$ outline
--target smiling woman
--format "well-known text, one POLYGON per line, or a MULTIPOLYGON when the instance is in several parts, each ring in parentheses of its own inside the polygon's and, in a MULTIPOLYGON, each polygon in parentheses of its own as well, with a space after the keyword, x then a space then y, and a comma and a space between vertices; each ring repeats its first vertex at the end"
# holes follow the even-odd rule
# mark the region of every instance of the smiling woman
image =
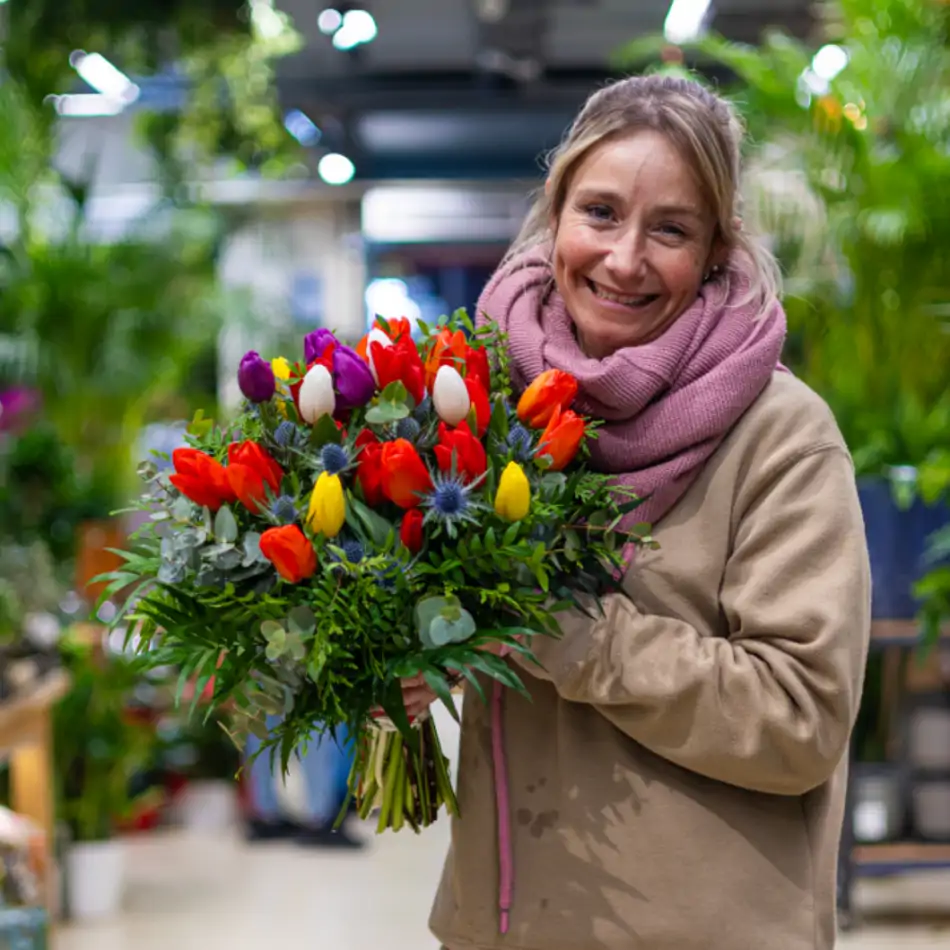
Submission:
MULTIPOLYGON (((647 499, 636 514, 652 524, 660 550, 642 551, 599 617, 569 611, 559 616, 563 636, 535 649, 541 666, 522 664, 532 698, 494 693, 489 708, 470 695, 464 705, 459 772, 460 809, 430 925, 448 950, 514 946, 530 950, 738 950, 748 948, 830 950, 835 941, 835 872, 845 788, 845 752, 858 706, 869 631, 869 569, 853 469, 841 435, 824 402, 779 366, 786 331, 775 261, 738 223, 741 127, 730 105, 693 81, 652 75, 624 80, 593 94, 552 159, 548 179, 516 243, 480 298, 478 312, 507 334, 512 383, 519 392, 543 373, 569 372, 578 384, 575 407, 601 422, 590 463, 647 499)), ((414 709, 433 699, 426 685, 406 684, 414 709)))

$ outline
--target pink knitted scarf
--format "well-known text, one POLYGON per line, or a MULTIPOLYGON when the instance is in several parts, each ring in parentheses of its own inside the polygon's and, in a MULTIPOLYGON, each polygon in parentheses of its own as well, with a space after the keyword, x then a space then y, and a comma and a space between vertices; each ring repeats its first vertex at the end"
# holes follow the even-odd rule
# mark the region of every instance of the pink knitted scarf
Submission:
MULTIPOLYGON (((786 333, 785 314, 777 300, 762 314, 751 304, 742 302, 750 285, 738 261, 731 261, 729 285, 715 281, 703 285, 695 302, 654 342, 620 350, 602 361, 583 354, 563 300, 554 286, 547 248, 541 247, 517 256, 496 271, 478 301, 478 320, 493 319, 508 336, 514 387, 519 392, 543 370, 554 368, 572 373, 580 382, 575 410, 604 422, 592 447, 592 464, 648 499, 628 517, 627 526, 644 521, 656 524, 683 495, 728 433, 764 389, 777 368, 786 333)), ((508 932, 514 880, 508 786, 502 727, 503 688, 497 679, 493 685, 491 716, 493 761, 498 825, 500 932, 508 932)))

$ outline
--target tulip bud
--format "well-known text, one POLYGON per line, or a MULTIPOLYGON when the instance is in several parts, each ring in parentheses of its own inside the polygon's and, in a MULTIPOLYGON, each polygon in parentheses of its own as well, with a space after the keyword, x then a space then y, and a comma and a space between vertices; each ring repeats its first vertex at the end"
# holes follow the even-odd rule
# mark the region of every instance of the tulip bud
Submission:
POLYGON ((502 474, 496 496, 494 506, 495 511, 498 516, 509 522, 519 521, 526 516, 530 508, 531 494, 530 484, 521 466, 515 462, 509 462, 502 474))
POLYGON ((433 404, 438 415, 445 423, 451 426, 456 426, 467 418, 471 404, 471 399, 464 380, 454 367, 443 365, 438 369, 432 391, 433 404))
POLYGON ((307 518, 309 527, 314 531, 323 533, 328 538, 336 537, 342 528, 345 521, 345 500, 341 477, 324 472, 317 479, 311 496, 307 518))
POLYGON ((335 410, 336 404, 332 375, 325 366, 317 364, 308 371, 302 382, 298 395, 299 412, 304 420, 313 426, 322 415, 332 415, 335 410))
POLYGON ((238 371, 238 381, 240 390, 247 399, 254 403, 263 403, 269 401, 274 395, 276 384, 274 372, 270 364, 266 361, 255 351, 250 351, 242 358, 238 371))

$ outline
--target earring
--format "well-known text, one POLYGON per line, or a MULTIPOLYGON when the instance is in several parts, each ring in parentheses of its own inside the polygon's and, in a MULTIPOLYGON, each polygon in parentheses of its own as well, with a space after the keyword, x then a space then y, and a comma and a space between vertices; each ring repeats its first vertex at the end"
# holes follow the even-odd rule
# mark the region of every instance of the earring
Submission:
POLYGON ((704 277, 704 282, 707 283, 709 282, 719 275, 720 271, 720 265, 715 265, 708 271, 704 277))

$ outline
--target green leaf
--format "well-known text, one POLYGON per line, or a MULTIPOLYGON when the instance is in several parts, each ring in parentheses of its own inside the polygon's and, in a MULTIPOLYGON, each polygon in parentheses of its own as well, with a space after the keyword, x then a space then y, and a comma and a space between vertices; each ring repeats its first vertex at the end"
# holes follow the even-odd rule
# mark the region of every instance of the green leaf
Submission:
POLYGON ((282 645, 286 637, 286 631, 280 623, 272 620, 266 620, 261 623, 260 627, 261 633, 267 642, 279 641, 282 645))
POLYGON ((404 403, 381 402, 367 410, 366 422, 373 425, 387 425, 408 417, 410 413, 408 406, 404 403))
POLYGON ((238 527, 236 519, 229 506, 225 505, 220 508, 215 517, 214 522, 214 535, 216 539, 222 542, 232 544, 237 541, 238 533, 238 527))
POLYGON ((368 536, 376 547, 383 548, 386 544, 390 534, 394 530, 394 526, 385 518, 354 497, 351 493, 347 493, 347 506, 346 517, 347 521, 357 532, 368 536))
POLYGON ((288 614, 288 629, 290 633, 305 638, 311 636, 314 632, 316 628, 316 618, 312 610, 306 605, 298 605, 288 614))
POLYGON ((409 399, 409 394, 407 389, 403 383, 397 380, 392 382, 386 386, 380 394, 380 401, 394 403, 406 403, 409 399))
POLYGON ((331 416, 326 414, 319 417, 317 421, 312 428, 310 438, 310 445, 315 448, 320 448, 327 444, 342 444, 342 434, 331 416))

